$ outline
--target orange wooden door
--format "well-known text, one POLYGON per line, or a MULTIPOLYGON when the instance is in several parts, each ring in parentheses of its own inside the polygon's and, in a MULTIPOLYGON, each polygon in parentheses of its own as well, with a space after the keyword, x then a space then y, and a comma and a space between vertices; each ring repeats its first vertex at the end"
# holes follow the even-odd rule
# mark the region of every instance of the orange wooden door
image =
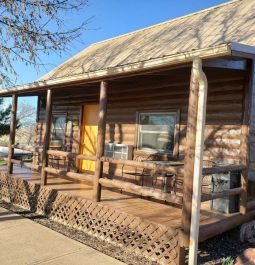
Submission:
MULTIPOLYGON (((85 105, 83 109, 83 120, 82 124, 81 147, 81 152, 82 154, 91 155, 96 155, 97 139, 98 129, 99 109, 99 105, 85 105)), ((80 167, 80 171, 83 172, 89 171, 90 172, 94 172, 95 170, 95 161, 81 160, 80 167)))

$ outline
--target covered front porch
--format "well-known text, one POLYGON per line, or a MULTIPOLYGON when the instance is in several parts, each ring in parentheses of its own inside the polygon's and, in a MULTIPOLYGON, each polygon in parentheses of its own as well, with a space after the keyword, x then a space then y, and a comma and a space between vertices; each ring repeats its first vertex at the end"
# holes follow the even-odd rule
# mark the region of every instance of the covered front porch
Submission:
MULTIPOLYGON (((232 47, 227 46, 193 52, 176 58, 174 62, 162 62, 161 67, 142 65, 138 70, 133 68, 106 73, 88 77, 87 81, 82 77, 54 82, 38 83, 35 87, 19 88, 2 93, 3 97, 12 95, 12 118, 7 169, 1 175, 1 197, 27 208, 31 208, 67 225, 73 226, 115 243, 123 245, 152 259, 167 264, 182 264, 185 257, 185 249, 189 247, 191 242, 202 241, 235 227, 253 218, 255 214, 253 197, 248 198, 249 125, 250 105, 246 103, 253 88, 253 60, 243 51, 232 54, 232 47), (15 129, 18 96, 39 95, 36 140, 34 146, 16 146, 15 141, 15 129), (171 133, 146 130, 157 135, 157 139, 167 144, 158 146, 155 152, 148 152, 141 141, 142 125, 152 125, 140 123, 142 115, 147 116, 168 115, 173 121, 171 133), (98 114, 96 145, 94 152, 84 152, 84 107, 98 103, 98 114), (238 174, 239 182, 237 186, 214 191, 212 187, 212 176, 238 174), (211 206, 212 200, 227 198, 238 197, 238 207, 234 212, 228 213, 213 210, 211 206), (67 110, 65 115, 73 119, 66 119, 63 142, 56 146, 52 134, 54 123, 54 117, 64 117, 63 109, 67 110), (130 154, 125 158, 107 154, 105 146, 110 144, 130 148, 130 154), (14 147, 33 153, 33 161, 27 162, 14 159, 14 147), (92 170, 84 170, 82 161, 92 165, 92 170)), ((165 124, 161 125, 156 124, 155 128, 166 128, 165 124)))
MULTIPOLYGON (((111 188, 103 187, 102 190, 100 205, 105 205, 117 210, 140 218, 166 227, 171 230, 174 229, 181 230, 182 208, 182 204, 171 204, 150 198, 151 197, 142 197, 141 195, 132 193, 126 192, 117 188, 111 188)), ((228 230, 235 227, 239 224, 238 218, 242 219, 240 213, 222 213, 211 209, 211 201, 203 201, 201 205, 200 226, 199 241, 203 241, 228 230), (229 225, 225 224, 229 221, 229 225)), ((92 184, 86 181, 76 180, 74 178, 64 177, 48 174, 48 180, 47 187, 52 190, 56 190, 63 194, 73 197, 78 197, 91 200, 93 192, 93 188, 92 184)), ((40 185, 41 175, 31 170, 25 167, 15 166, 12 176, 27 181, 28 183, 40 185)), ((249 203, 248 208, 253 210, 253 203, 249 203)))

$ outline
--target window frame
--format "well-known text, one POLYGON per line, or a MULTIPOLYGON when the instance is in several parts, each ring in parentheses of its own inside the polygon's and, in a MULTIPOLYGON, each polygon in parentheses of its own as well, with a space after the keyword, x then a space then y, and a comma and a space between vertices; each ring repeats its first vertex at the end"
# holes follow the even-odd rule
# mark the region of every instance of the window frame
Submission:
POLYGON ((53 113, 52 116, 51 132, 51 142, 54 141, 60 141, 62 142, 60 144, 62 145, 66 143, 66 139, 67 123, 67 113, 63 112, 58 112, 60 113, 53 113), (54 123, 54 117, 63 117, 65 118, 64 131, 64 139, 61 141, 61 140, 53 139, 54 123))
POLYGON ((168 156, 176 158, 179 154, 179 144, 180 124, 180 109, 141 109, 136 112, 136 129, 135 142, 136 152, 150 154, 156 154, 156 153, 164 156, 168 156), (163 114, 175 114, 175 118, 174 139, 174 144, 173 151, 171 152, 165 152, 154 150, 149 150, 139 149, 139 143, 140 123, 140 115, 144 115, 142 114, 149 114, 153 115, 154 114, 158 115, 163 114))

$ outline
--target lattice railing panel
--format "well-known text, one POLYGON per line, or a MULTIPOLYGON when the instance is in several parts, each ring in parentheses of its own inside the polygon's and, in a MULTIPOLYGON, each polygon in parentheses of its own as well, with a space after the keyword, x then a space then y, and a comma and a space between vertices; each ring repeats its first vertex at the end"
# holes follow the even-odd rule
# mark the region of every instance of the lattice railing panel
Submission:
POLYGON ((71 196, 46 187, 42 187, 37 184, 33 184, 21 179, 12 176, 8 177, 7 174, 0 173, 0 197, 5 200, 21 206, 32 211, 42 214, 51 219, 71 227, 75 228, 102 239, 120 246, 123 246, 130 251, 139 253, 152 260, 158 261, 162 264, 177 264, 178 254, 178 230, 172 230, 162 225, 156 224, 132 215, 116 210, 112 207, 105 206, 86 199, 71 196))
POLYGON ((9 183, 7 179, 8 176, 5 174, 1 174, 0 177, 1 175, 0 182, 0 194, 2 199, 8 202, 10 202, 10 198, 11 192, 9 188, 9 183))

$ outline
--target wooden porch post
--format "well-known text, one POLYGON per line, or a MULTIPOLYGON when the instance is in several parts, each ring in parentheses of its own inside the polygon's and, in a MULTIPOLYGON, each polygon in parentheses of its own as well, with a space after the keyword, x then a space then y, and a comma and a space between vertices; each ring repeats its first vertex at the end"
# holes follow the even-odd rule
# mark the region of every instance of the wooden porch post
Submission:
POLYGON ((184 265, 185 251, 185 247, 189 246, 190 229, 191 221, 192 196, 193 190, 194 167, 195 155, 196 131, 198 99, 199 85, 196 77, 192 67, 190 85, 189 100, 188 113, 186 135, 186 147, 184 169, 183 197, 182 216, 182 230, 183 230, 181 243, 182 243, 179 254, 180 258, 179 263, 184 265))
POLYGON ((247 199, 248 177, 249 168, 250 154, 250 142, 249 140, 250 136, 251 116, 251 112, 253 96, 255 88, 255 71, 254 60, 248 60, 247 63, 246 78, 244 90, 243 105, 243 122, 241 132, 241 140, 240 149, 242 157, 241 162, 246 165, 246 169, 242 172, 241 177, 241 186, 243 190, 240 197, 240 212, 245 215, 247 211, 247 199))
POLYGON ((202 179, 203 161, 204 139, 205 123, 206 115, 207 93, 208 84, 207 83, 207 79, 202 69, 202 63, 201 59, 194 59, 193 64, 193 71, 196 76, 197 80, 199 84, 198 105, 197 113, 196 132, 195 156, 194 163, 193 191, 192 196, 191 221, 190 232, 189 255, 189 265, 197 265, 197 253, 199 232, 200 220, 201 196, 202 179))
POLYGON ((17 107, 17 100, 18 98, 16 94, 12 95, 12 108, 11 115, 10 128, 9 145, 8 162, 8 167, 7 169, 9 174, 12 174, 13 172, 13 163, 10 161, 13 159, 14 151, 15 140, 16 128, 17 107))
POLYGON ((104 151, 105 140, 106 122, 107 102, 107 91, 108 83, 105 81, 101 81, 100 88, 100 94, 99 115, 98 129, 97 144, 97 150, 96 155, 97 157, 95 170, 94 181, 93 196, 93 200, 97 202, 100 201, 101 197, 101 185, 99 182, 99 178, 103 177, 102 176, 103 170, 103 163, 101 160, 102 155, 103 157, 104 151))
POLYGON ((52 112, 52 92, 49 88, 47 91, 46 116, 45 117, 45 129, 43 142, 42 159, 41 181, 41 185, 46 185, 47 183, 47 172, 45 172, 44 168, 48 166, 48 157, 47 152, 49 148, 51 132, 51 128, 52 112))

